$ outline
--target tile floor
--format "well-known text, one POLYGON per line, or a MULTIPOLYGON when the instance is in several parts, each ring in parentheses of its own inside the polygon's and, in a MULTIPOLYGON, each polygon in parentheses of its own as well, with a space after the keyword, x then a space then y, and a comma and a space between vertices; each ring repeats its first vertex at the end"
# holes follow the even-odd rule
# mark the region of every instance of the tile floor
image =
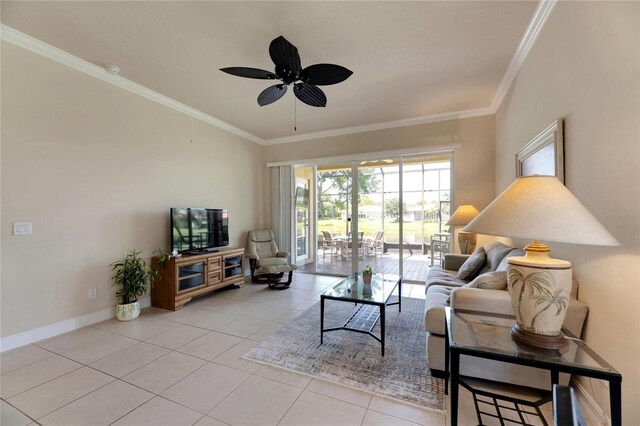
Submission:
MULTIPOLYGON (((34 424, 53 425, 301 425, 445 425, 449 422, 447 416, 405 405, 370 394, 245 360, 239 357, 319 300, 319 295, 335 278, 298 273, 290 289, 282 291, 269 290, 263 285, 246 284, 243 288, 224 291, 195 300, 176 313, 148 307, 138 319, 128 322, 111 320, 4 353, 0 357, 1 424, 5 426, 34 424)), ((470 394, 462 390, 460 425, 477 424, 470 394)), ((424 298, 424 285, 404 285, 405 296, 424 298)), ((552 409, 547 405, 545 412, 550 417, 552 409)))

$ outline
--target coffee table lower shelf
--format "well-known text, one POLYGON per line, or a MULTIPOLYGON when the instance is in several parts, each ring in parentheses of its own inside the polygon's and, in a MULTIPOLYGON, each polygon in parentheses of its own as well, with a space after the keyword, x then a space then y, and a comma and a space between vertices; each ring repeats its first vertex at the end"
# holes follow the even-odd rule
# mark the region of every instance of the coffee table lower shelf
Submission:
MULTIPOLYGON (((371 305, 361 304, 352 315, 341 327, 337 327, 326 329, 322 328, 321 333, 321 345, 323 342, 323 337, 324 333, 341 330, 345 330, 369 335, 382 344, 382 356, 384 356, 384 325, 385 321, 384 317, 385 311, 383 306, 380 307, 379 313, 375 313, 376 309, 371 305), (381 318, 381 337, 377 336, 372 332, 378 322, 381 318)), ((324 303, 322 303, 321 310, 324 310, 324 303)))

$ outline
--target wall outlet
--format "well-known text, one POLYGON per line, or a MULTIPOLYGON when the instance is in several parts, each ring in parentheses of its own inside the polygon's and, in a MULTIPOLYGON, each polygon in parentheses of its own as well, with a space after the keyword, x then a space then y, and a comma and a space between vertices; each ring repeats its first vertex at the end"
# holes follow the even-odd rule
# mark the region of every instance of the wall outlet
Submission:
POLYGON ((96 299, 97 295, 97 290, 96 288, 92 288, 88 290, 88 297, 90 300, 95 299, 96 299))
POLYGON ((13 235, 31 235, 32 233, 32 223, 30 222, 13 222, 13 235))

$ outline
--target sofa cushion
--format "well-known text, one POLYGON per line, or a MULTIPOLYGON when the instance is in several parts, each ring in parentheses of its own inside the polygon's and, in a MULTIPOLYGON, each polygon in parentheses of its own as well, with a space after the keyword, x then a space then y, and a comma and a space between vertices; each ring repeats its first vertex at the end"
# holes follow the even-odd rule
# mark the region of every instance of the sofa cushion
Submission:
POLYGON ((517 248, 513 248, 512 250, 507 253, 501 261, 497 268, 494 270, 499 271, 507 271, 507 259, 508 257, 517 256, 525 256, 525 253, 523 249, 517 248))
POLYGON ((427 289, 433 285, 439 285, 457 287, 461 286, 467 283, 468 281, 457 278, 455 271, 450 271, 442 269, 438 267, 432 267, 428 273, 427 278, 427 289))
POLYGON ((478 247, 473 253, 463 264, 458 271, 457 278, 464 280, 472 280, 477 276, 479 272, 484 266, 486 262, 486 255, 485 251, 483 247, 478 247))
POLYGON ((445 308, 448 304, 448 298, 453 288, 437 285, 428 288, 425 303, 425 330, 429 332, 441 335, 445 335, 446 318, 445 317, 445 308))
POLYGON ((503 290, 507 290, 507 275, 505 271, 492 271, 494 272, 489 272, 479 275, 472 281, 463 287, 484 289, 503 290))
POLYGON ((514 248, 499 242, 494 242, 484 247, 486 254, 486 264, 480 272, 480 276, 481 275, 487 272, 491 272, 496 270, 502 261, 509 252, 514 248))

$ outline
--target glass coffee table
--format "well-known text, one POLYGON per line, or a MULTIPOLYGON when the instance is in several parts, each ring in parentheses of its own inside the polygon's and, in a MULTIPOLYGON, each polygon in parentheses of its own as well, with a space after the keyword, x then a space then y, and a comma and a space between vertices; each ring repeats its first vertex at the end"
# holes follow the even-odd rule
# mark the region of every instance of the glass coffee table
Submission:
POLYGON ((497 417, 479 409, 479 402, 487 403, 477 399, 478 394, 492 400, 499 415, 502 408, 517 411, 517 415, 522 419, 521 423, 511 421, 510 424, 527 424, 517 404, 532 407, 537 413, 526 413, 537 415, 546 423, 540 415, 539 405, 550 400, 548 396, 538 401, 532 402, 509 398, 486 392, 479 392, 467 384, 459 374, 461 355, 494 360, 512 364, 534 367, 550 371, 551 385, 558 384, 560 373, 574 374, 609 381, 611 416, 611 426, 621 426, 621 374, 617 371, 582 341, 563 328, 567 346, 557 350, 540 349, 519 344, 512 340, 510 332, 515 320, 513 316, 446 308, 448 354, 450 358, 451 396, 451 425, 457 425, 458 393, 458 386, 462 385, 472 392, 480 424, 482 424, 481 414, 497 417), (515 404, 516 410, 500 404, 499 400, 515 404))
POLYGON ((362 275, 359 271, 335 283, 325 290, 321 296, 321 345, 324 340, 324 333, 340 330, 345 330, 369 335, 381 343, 381 353, 384 357, 385 341, 385 306, 398 305, 399 312, 401 312, 402 276, 387 274, 373 274, 370 285, 364 284, 362 275), (324 329, 324 317, 325 303, 326 299, 353 303, 361 305, 341 327, 324 329), (372 317, 365 307, 371 305, 379 307, 379 314, 372 317), (397 288, 398 302, 389 303, 390 298, 397 288), (379 320, 381 335, 377 336, 372 332, 379 320))

